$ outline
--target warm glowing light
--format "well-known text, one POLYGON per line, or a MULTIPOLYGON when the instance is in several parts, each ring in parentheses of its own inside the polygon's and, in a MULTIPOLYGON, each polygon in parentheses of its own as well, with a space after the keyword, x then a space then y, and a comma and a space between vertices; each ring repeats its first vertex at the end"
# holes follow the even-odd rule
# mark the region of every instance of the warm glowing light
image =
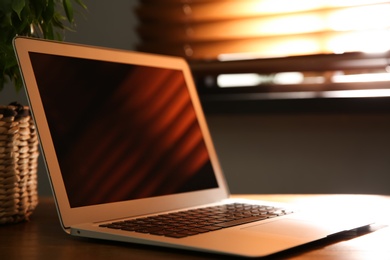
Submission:
POLYGON ((362 30, 382 28, 386 27, 390 25, 390 4, 381 4, 383 5, 366 6, 343 9, 331 12, 325 21, 328 23, 329 29, 336 31, 343 31, 362 30))
POLYGON ((390 97, 390 89, 363 89, 361 90, 350 90, 330 91, 326 91, 321 94, 321 97, 330 98, 347 98, 376 97, 390 97))
MULTIPOLYGON (((275 74, 263 75, 255 73, 227 74, 222 74, 217 77, 218 86, 222 88, 227 87, 240 87, 257 86, 261 84, 277 84, 281 85, 288 84, 320 84, 325 82, 325 78, 322 76, 304 76, 304 74, 300 72, 280 72, 275 74)), ((331 77, 331 81, 335 83, 345 83, 368 82, 379 82, 388 81, 390 85, 390 73, 385 72, 383 73, 375 73, 353 74, 347 75, 336 73, 331 77)))
POLYGON ((233 87, 246 87, 257 86, 266 80, 258 74, 254 73, 244 73, 242 74, 223 74, 218 76, 217 78, 217 82, 218 86, 222 88, 233 87))
POLYGON ((344 1, 336 0, 293 0, 295 1, 287 0, 267 0, 255 1, 241 1, 246 3, 241 4, 242 8, 245 13, 270 14, 280 13, 301 12, 313 10, 323 9, 327 9, 343 7, 357 6, 362 5, 384 3, 389 2, 384 0, 342 0, 344 1))
MULTIPOLYGON (((390 1, 378 0, 269 0, 249 0, 225 4, 223 11, 235 16, 231 19, 214 20, 209 27, 204 22, 193 35, 199 40, 205 39, 210 42, 223 41, 223 44, 213 46, 216 51, 218 60, 224 61, 317 54, 359 52, 376 53, 390 51, 390 1)), ((217 76, 217 83, 219 88, 242 87, 258 87, 262 85, 277 85, 277 91, 270 93, 251 93, 252 97, 263 98, 303 98, 326 97, 338 98, 361 97, 390 97, 390 73, 383 72, 351 71, 338 73, 334 71, 318 72, 280 72, 261 75, 257 73, 231 74, 217 76), (384 83, 379 83, 377 89, 350 89, 353 84, 359 82, 389 82, 389 89, 381 89, 384 83), (323 86, 324 82, 332 85, 329 92, 323 86), (317 90, 307 91, 311 84, 317 90)), ((363 67, 365 60, 353 60, 363 67)), ((210 50, 210 46, 205 44, 203 49, 205 53, 210 50)))
POLYGON ((390 73, 366 73, 368 74, 363 74, 343 75, 335 75, 332 77, 332 81, 336 83, 340 83, 367 82, 375 82, 386 81, 390 81, 390 73))
POLYGON ((318 8, 322 6, 324 1, 322 0, 300 0, 296 1, 286 0, 264 0, 262 1, 258 1, 249 6, 252 10, 256 10, 257 13, 270 13, 293 12, 298 12, 310 10, 318 8))
POLYGON ((304 76, 302 73, 298 72, 286 72, 282 73, 278 73, 274 76, 273 83, 276 84, 300 84, 304 82, 304 76))
POLYGON ((328 49, 335 53, 341 53, 354 51, 371 52, 382 52, 386 51, 390 49, 390 30, 387 29, 379 30, 365 31, 355 32, 351 32, 329 39, 328 44, 328 49))
MULTIPOLYGON (((231 74, 222 74, 217 77, 217 84, 219 88, 242 87, 255 87, 263 85, 271 85, 275 84, 280 85, 289 85, 320 84, 325 83, 325 77, 320 75, 316 76, 309 76, 299 72, 282 72, 268 75, 262 75, 255 73, 231 74)), ((369 97, 390 97, 390 88, 386 89, 350 89, 330 91, 300 91, 264 93, 251 94, 251 98, 270 99, 300 99, 320 97, 325 98, 346 98, 369 97)), ((379 82, 389 82, 390 86, 390 73, 370 73, 345 75, 336 73, 329 79, 334 83, 379 82)))
POLYGON ((261 75, 254 73, 230 74, 222 74, 217 77, 217 82, 218 86, 222 88, 233 87, 250 87, 257 86, 263 84, 300 84, 304 82, 305 78, 301 72, 282 72, 274 74, 266 75, 261 75))
MULTIPOLYGON (((257 12, 259 17, 231 22, 226 29, 218 32, 225 35, 230 31, 231 37, 243 37, 262 38, 263 40, 257 43, 258 52, 255 56, 272 57, 321 53, 340 53, 361 51, 362 52, 377 52, 390 50, 390 2, 378 0, 350 0, 346 1, 332 0, 328 1, 322 0, 302 0, 298 1, 276 0, 264 0, 259 2, 249 1, 243 5, 244 13, 253 12, 253 16, 257 12)), ((256 53, 252 48, 251 53, 256 53)))
POLYGON ((287 15, 279 17, 276 17, 272 19, 267 19, 262 25, 264 26, 261 28, 257 28, 258 35, 269 35, 290 34, 294 34, 315 32, 325 30, 324 26, 323 19, 314 13, 315 14, 303 14, 287 15))

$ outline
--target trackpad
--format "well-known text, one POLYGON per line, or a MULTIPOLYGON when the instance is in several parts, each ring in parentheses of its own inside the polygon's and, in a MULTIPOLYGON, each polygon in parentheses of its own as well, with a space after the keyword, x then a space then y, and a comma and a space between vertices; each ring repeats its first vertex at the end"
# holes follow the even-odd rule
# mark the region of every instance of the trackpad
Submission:
POLYGON ((330 233, 319 225, 317 225, 308 221, 299 220, 291 219, 283 219, 281 220, 276 220, 272 222, 258 224, 250 227, 243 228, 243 230, 254 232, 258 232, 263 233, 279 235, 293 237, 325 237, 330 233))

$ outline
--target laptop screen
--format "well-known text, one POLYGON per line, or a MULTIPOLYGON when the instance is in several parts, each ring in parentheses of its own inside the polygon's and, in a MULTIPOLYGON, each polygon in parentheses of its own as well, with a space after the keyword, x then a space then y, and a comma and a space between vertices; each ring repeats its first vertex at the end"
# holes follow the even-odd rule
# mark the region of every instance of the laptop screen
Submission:
POLYGON ((187 88, 182 71, 163 68, 127 64, 30 52, 30 57, 58 159, 70 206, 77 207, 181 193, 216 188, 218 185, 187 88))

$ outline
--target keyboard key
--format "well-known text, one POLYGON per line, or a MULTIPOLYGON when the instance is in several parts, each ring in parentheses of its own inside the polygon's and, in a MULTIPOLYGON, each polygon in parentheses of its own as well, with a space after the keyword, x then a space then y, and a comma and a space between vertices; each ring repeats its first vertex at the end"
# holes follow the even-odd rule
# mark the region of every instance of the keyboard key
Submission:
POLYGON ((280 216, 292 213, 292 211, 268 206, 255 205, 236 203, 230 204, 183 211, 174 213, 163 214, 155 216, 122 221, 118 221, 106 224, 98 225, 101 227, 116 229, 120 229, 125 231, 143 233, 174 238, 181 238, 231 227, 252 222, 280 216))
POLYGON ((222 223, 215 224, 215 226, 220 227, 221 227, 225 228, 234 226, 244 224, 261 220, 267 219, 267 216, 252 216, 250 217, 242 218, 226 222, 222 222, 222 223))

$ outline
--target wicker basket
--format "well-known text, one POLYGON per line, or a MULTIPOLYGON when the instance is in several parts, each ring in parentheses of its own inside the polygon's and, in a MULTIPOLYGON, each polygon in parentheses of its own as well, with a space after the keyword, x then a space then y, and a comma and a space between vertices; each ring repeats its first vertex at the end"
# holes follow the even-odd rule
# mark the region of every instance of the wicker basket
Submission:
POLYGON ((28 220, 38 203, 37 180, 38 154, 39 155, 37 134, 31 118, 29 108, 14 103, 8 106, 0 106, 0 224, 15 223, 28 220))

